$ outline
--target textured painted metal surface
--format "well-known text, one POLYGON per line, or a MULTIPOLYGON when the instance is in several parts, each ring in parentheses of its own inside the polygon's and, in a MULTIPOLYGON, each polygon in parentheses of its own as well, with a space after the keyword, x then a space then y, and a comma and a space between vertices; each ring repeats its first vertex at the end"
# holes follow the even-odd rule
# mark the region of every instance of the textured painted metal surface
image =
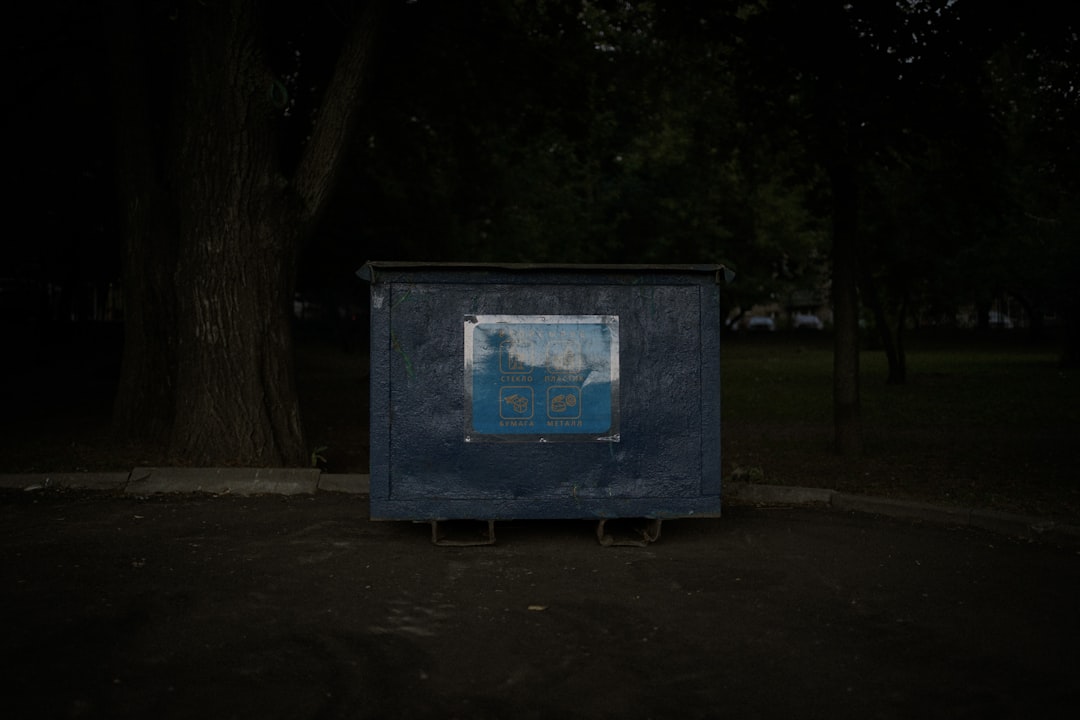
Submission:
POLYGON ((720 510, 720 406, 718 266, 640 266, 432 265, 369 263, 357 273, 371 284, 371 516, 377 519, 459 519, 673 517, 720 510), (499 425, 499 421, 521 421, 528 414, 533 425, 499 425), (546 423, 581 419, 582 426, 546 423))

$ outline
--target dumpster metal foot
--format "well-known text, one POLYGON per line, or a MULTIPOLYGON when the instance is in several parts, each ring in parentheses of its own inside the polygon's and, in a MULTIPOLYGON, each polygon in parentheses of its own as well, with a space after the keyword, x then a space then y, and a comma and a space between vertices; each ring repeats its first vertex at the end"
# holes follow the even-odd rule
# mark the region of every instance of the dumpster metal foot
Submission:
POLYGON ((439 546, 452 546, 461 547, 491 545, 495 544, 494 520, 486 520, 486 535, 479 535, 477 525, 485 521, 446 521, 430 520, 432 543, 439 546), (452 524, 454 530, 465 533, 458 537, 447 538, 447 524, 452 524))
POLYGON ((659 539, 661 530, 662 518, 643 518, 639 519, 621 519, 615 520, 622 526, 621 531, 628 534, 617 536, 604 531, 608 519, 599 520, 596 533, 600 544, 605 547, 616 546, 634 546, 643 547, 659 539), (642 528, 641 522, 645 522, 642 528))

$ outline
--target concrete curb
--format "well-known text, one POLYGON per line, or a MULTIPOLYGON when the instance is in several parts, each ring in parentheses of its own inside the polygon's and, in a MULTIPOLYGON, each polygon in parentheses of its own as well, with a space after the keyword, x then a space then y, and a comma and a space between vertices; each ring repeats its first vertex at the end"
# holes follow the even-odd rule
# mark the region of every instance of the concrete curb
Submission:
MULTIPOLYGON (((133 496, 160 494, 204 493, 216 495, 307 494, 330 492, 366 495, 370 493, 370 476, 366 474, 346 474, 324 473, 314 468, 176 468, 138 467, 129 472, 85 473, 0 474, 0 488, 32 491, 59 488, 118 491, 133 496)), ((1080 526, 1038 517, 980 509, 844 493, 828 489, 729 482, 723 485, 724 502, 762 506, 825 506, 833 509, 948 525, 973 527, 1001 534, 1080 547, 1080 526)))
POLYGON ((131 473, 125 472, 113 472, 109 473, 63 473, 41 474, 0 474, 0 488, 20 489, 29 491, 60 487, 75 489, 112 490, 122 489, 128 482, 131 473))
POLYGON ((0 474, 0 489, 23 490, 27 492, 58 488, 118 491, 128 495, 141 496, 170 493, 175 494, 193 493, 249 495, 270 494, 312 494, 319 491, 367 495, 370 491, 370 476, 366 474, 338 474, 324 473, 314 468, 206 468, 138 467, 129 472, 83 473, 24 473, 0 474))
POLYGON ((319 491, 359 494, 370 495, 370 474, 348 474, 326 473, 320 476, 318 487, 319 491))
POLYGON ((914 520, 943 525, 974 527, 1000 534, 1033 540, 1039 540, 1080 547, 1080 526, 1035 516, 1007 513, 990 510, 852 494, 823 489, 763 485, 748 483, 729 483, 724 486, 725 499, 731 501, 762 506, 808 505, 823 505, 837 510, 885 516, 900 519, 914 520))
POLYGON ((255 495, 260 494, 313 494, 318 488, 320 470, 312 468, 160 468, 142 467, 133 469, 125 489, 125 494, 140 495, 168 493, 199 492, 217 494, 255 495))
POLYGON ((835 492, 827 489, 786 486, 777 486, 730 482, 722 485, 722 494, 725 499, 738 500, 745 503, 768 505, 796 505, 831 504, 835 492))

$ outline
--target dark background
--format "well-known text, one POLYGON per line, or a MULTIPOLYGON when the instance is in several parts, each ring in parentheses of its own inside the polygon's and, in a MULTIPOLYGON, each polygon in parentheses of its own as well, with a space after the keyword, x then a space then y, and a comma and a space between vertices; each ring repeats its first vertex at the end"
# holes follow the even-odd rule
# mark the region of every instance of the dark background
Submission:
MULTIPOLYGON (((1075 325, 1078 217, 1075 11, 1050 2, 994 10, 969 3, 919 2, 904 12, 877 4, 827 3, 812 10, 784 1, 758 7, 686 0, 661 6, 563 2, 540 5, 504 0, 497 2, 392 2, 380 30, 378 53, 332 204, 298 258, 296 321, 301 386, 323 363, 314 347, 342 351, 349 387, 363 387, 366 289, 353 274, 368 259, 559 262, 722 262, 738 271, 723 300, 732 314, 775 314, 782 328, 793 311, 815 311, 827 321, 831 211, 826 168, 841 153, 859 168, 860 259, 864 270, 863 343, 875 352, 881 327, 891 321, 915 329, 965 333, 990 330, 991 310, 1007 315, 1017 342, 1050 343, 1066 360, 1075 325)), ((9 227, 0 255, 5 417, 23 432, 82 402, 106 409, 119 369, 123 313, 119 223, 106 2, 53 2, 10 9, 4 65, 13 70, 2 103, 8 139, 6 204, 9 227)), ((285 158, 303 144, 350 15, 341 3, 268 5, 263 36, 287 99, 279 120, 285 158)), ((148 3, 147 39, 167 59, 170 23, 184 4, 148 3)), ((329 424, 309 398, 306 416, 329 424)), ((165 60, 150 69, 169 86, 165 60)), ((361 452, 343 467, 360 467, 361 452)))

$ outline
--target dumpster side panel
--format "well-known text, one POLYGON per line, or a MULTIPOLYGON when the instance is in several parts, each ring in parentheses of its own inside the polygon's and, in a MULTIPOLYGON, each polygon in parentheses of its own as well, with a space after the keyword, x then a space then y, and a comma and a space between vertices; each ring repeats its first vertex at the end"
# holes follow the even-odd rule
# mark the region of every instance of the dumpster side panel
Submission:
POLYGON ((667 516, 719 510, 719 314, 715 283, 683 278, 611 276, 582 283, 581 277, 501 278, 496 282, 451 274, 408 273, 384 278, 372 286, 371 517, 392 519, 667 516), (591 436, 558 443, 544 436, 544 413, 538 404, 536 433, 497 442, 473 442, 467 424, 469 368, 465 355, 469 316, 518 316, 530 318, 618 317, 618 378, 612 412, 618 421, 618 434, 602 440, 591 436))

